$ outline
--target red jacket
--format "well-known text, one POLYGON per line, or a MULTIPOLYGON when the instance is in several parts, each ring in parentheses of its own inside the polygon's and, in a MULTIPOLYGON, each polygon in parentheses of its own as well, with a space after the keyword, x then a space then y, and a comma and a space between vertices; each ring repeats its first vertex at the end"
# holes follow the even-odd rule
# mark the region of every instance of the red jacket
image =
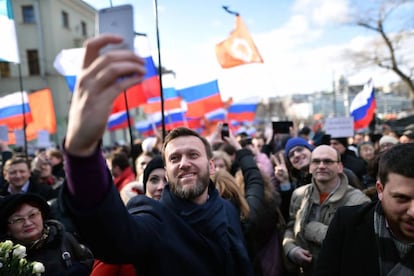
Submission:
POLYGON ((118 191, 122 191, 120 190, 127 184, 135 180, 135 175, 131 167, 127 167, 118 177, 114 178, 114 183, 118 191))
POLYGON ((132 264, 111 264, 105 263, 99 260, 95 260, 92 271, 90 275, 91 276, 103 276, 101 275, 110 276, 135 276, 137 275, 134 267, 132 264))

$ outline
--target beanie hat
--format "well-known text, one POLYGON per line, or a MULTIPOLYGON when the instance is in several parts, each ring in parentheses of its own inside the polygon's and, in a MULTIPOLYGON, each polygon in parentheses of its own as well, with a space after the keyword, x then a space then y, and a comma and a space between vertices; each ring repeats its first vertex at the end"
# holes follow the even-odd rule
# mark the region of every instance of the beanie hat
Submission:
POLYGON ((399 143, 399 140, 396 138, 392 136, 388 135, 384 135, 384 137, 383 135, 379 141, 379 144, 380 146, 384 144, 394 144, 394 145, 399 143))
POLYGON ((164 167, 164 163, 162 159, 162 157, 157 155, 149 162, 148 163, 145 168, 143 174, 143 184, 144 194, 146 191, 146 185, 150 174, 153 170, 161 168, 163 169, 164 167))
POLYGON ((288 156, 291 149, 295 148, 293 147, 301 146, 307 148, 311 151, 313 151, 313 146, 309 144, 306 140, 300 137, 293 137, 295 138, 290 138, 287 142, 285 146, 285 155, 287 159, 288 160, 289 160, 288 156))
POLYGON ((331 136, 331 140, 333 140, 337 141, 341 144, 346 148, 348 148, 348 138, 346 137, 338 137, 332 138, 331 136))

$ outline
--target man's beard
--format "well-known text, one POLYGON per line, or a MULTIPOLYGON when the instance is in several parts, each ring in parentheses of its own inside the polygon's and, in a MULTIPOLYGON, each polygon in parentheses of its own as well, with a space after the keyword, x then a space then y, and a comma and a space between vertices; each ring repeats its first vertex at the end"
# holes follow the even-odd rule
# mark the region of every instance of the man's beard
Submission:
POLYGON ((189 188, 184 188, 184 186, 179 183, 179 179, 175 184, 170 183, 170 188, 172 193, 174 193, 177 197, 189 200, 192 200, 197 198, 201 195, 202 195, 205 190, 208 186, 210 181, 210 177, 208 173, 207 173, 197 177, 196 185, 189 188))

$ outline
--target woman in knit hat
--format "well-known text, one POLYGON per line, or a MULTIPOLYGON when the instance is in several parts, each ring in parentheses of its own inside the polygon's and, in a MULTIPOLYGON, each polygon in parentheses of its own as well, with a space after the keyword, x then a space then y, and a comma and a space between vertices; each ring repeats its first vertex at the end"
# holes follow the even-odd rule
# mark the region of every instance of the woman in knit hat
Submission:
POLYGON ((158 201, 161 197, 162 192, 166 184, 167 184, 165 168, 164 167, 164 163, 161 156, 156 156, 148 163, 144 170, 143 175, 143 184, 145 195, 158 201))

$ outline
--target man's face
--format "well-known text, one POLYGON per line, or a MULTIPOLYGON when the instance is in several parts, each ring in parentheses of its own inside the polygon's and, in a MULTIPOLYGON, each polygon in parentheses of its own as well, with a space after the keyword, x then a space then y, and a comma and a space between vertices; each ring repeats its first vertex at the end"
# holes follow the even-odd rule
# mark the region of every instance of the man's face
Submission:
POLYGON ((9 184, 18 189, 22 189, 21 188, 28 180, 30 176, 30 172, 27 164, 25 163, 19 163, 15 164, 11 164, 7 172, 6 179, 9 183, 9 184))
POLYGON ((332 183, 332 181, 336 181, 338 174, 343 172, 343 167, 342 163, 338 162, 338 158, 337 153, 332 147, 325 145, 315 148, 311 157, 311 162, 309 170, 316 183, 319 184, 332 183))
POLYGON ((389 173, 388 177, 388 181, 384 186, 378 181, 376 185, 379 199, 380 200, 388 223, 394 235, 399 239, 405 242, 412 243, 414 242, 414 178, 408 178, 395 173, 389 173))
POLYGON ((191 200, 197 199, 205 191, 209 184, 210 178, 209 179, 210 174, 214 173, 214 163, 208 159, 205 147, 201 140, 194 136, 182 136, 172 140, 166 145, 164 153, 166 161, 167 178, 171 188, 171 191, 179 197, 191 200))
POLYGON ((343 154, 346 150, 346 149, 343 144, 338 141, 334 139, 330 140, 330 146, 334 148, 336 150, 341 154, 343 154))
POLYGON ((288 156, 290 162, 295 169, 300 170, 306 170, 307 172, 310 162, 311 156, 311 152, 308 148, 301 146, 296 146, 289 151, 288 156))

